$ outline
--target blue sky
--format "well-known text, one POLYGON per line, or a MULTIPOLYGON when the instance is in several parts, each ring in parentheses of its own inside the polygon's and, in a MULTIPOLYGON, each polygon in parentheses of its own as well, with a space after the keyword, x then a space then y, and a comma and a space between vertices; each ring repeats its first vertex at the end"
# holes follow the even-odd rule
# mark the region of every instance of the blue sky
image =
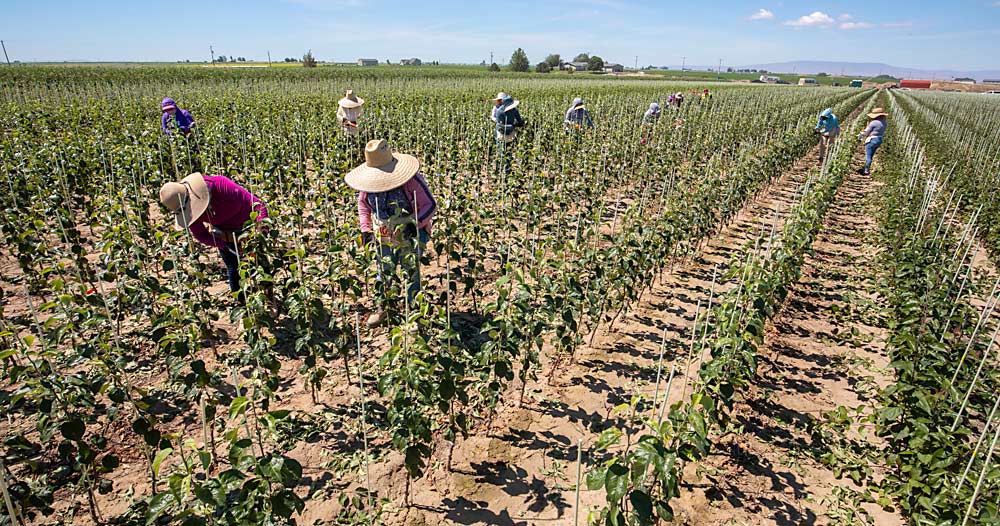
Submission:
POLYGON ((1000 69, 1000 0, 961 0, 946 2, 885 0, 855 1, 716 1, 644 2, 629 0, 509 0, 505 2, 348 0, 143 1, 139 0, 14 0, 4 6, 0 32, 13 61, 70 60, 139 61, 207 60, 210 43, 218 53, 264 60, 269 50, 272 57, 299 56, 310 47, 319 60, 352 61, 360 57, 397 60, 405 55, 446 62, 475 62, 488 59, 491 50, 502 64, 516 47, 524 48, 533 64, 554 51, 568 57, 585 50, 609 60, 632 65, 637 54, 640 64, 675 64, 716 65, 721 57, 723 66, 791 60, 827 60, 887 63, 903 67, 949 69, 1000 69))

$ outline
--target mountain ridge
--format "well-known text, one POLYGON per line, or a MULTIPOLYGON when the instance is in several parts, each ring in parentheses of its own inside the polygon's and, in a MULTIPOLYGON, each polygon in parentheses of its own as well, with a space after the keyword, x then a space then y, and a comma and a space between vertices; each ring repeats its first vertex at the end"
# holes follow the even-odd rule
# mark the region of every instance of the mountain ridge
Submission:
POLYGON ((988 70, 962 70, 911 68, 895 66, 883 63, 871 62, 853 62, 809 60, 792 61, 743 65, 735 68, 740 69, 763 69, 770 72, 787 73, 816 74, 822 72, 832 75, 872 77, 882 74, 900 78, 913 78, 943 80, 950 80, 960 77, 972 78, 981 83, 985 79, 1000 79, 1000 69, 988 70))

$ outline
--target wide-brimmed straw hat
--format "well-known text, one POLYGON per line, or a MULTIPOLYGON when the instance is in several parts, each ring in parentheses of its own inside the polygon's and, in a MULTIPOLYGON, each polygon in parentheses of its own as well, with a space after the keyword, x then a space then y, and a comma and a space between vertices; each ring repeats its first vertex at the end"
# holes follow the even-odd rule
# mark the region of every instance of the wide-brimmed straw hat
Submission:
POLYGON ((872 112, 868 113, 867 116, 872 119, 888 116, 888 114, 883 108, 879 107, 873 109, 872 112))
POLYGON ((189 227, 192 222, 198 220, 205 212, 209 206, 211 197, 205 179, 201 173, 192 173, 179 182, 167 182, 160 189, 160 200, 163 205, 176 215, 176 220, 178 225, 185 228, 189 227))
POLYGON ((339 105, 346 108, 355 108, 359 107, 365 103, 364 99, 358 97, 354 94, 353 90, 347 90, 345 96, 337 102, 339 105))
POLYGON ((365 148, 365 163, 350 171, 345 177, 345 181, 350 187, 360 191, 369 192, 383 192, 400 187, 415 175, 419 169, 419 161, 413 156, 407 154, 393 153, 385 139, 376 139, 368 142, 365 148))

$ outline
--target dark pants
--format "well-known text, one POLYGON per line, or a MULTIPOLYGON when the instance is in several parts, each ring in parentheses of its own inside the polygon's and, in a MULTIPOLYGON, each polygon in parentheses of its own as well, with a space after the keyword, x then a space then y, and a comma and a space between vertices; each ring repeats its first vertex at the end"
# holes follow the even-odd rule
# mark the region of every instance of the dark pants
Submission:
POLYGON ((227 242, 224 247, 220 247, 219 251, 227 269, 227 276, 231 292, 237 292, 240 288, 239 257, 237 251, 238 249, 236 244, 227 242))
POLYGON ((420 228, 418 238, 407 237, 396 247, 384 243, 376 246, 376 253, 379 259, 376 293, 379 304, 385 307, 385 303, 389 290, 398 280, 396 273, 397 267, 401 267, 407 287, 407 301, 411 306, 416 295, 421 289, 420 262, 426 245, 430 239, 429 233, 420 228))

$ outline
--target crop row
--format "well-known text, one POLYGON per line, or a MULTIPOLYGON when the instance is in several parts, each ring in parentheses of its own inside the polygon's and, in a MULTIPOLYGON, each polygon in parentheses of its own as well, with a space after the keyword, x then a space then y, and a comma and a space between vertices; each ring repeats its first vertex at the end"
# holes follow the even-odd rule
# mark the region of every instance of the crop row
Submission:
POLYGON ((905 515, 915 524, 995 524, 998 518, 996 499, 1000 494, 1000 482, 992 456, 997 437, 992 430, 999 373, 991 356, 997 333, 988 330, 995 305, 992 294, 981 311, 971 305, 971 299, 983 294, 982 284, 974 271, 975 215, 963 222, 956 219, 958 204, 954 194, 966 191, 964 175, 946 177, 951 171, 924 166, 919 127, 927 124, 919 119, 911 127, 912 109, 893 100, 893 125, 878 175, 884 182, 879 236, 884 250, 882 294, 886 301, 889 336, 887 343, 896 382, 880 394, 881 408, 872 416, 878 433, 890 444, 881 459, 890 469, 881 485, 886 493, 895 497, 905 515))
MULTIPOLYGON (((588 489, 605 491, 607 504, 593 520, 598 524, 619 525, 641 525, 675 520, 670 501, 679 496, 684 463, 697 461, 709 454, 712 444, 712 434, 728 432, 731 413, 740 393, 752 384, 757 374, 757 354, 764 342, 765 325, 780 309, 793 285, 798 281, 803 264, 828 209, 851 166, 853 150, 848 134, 832 147, 829 158, 818 173, 811 175, 799 190, 799 197, 782 227, 758 238, 740 254, 734 256, 725 279, 734 280, 735 286, 716 298, 710 298, 708 308, 692 329, 692 347, 685 370, 697 360, 697 380, 688 399, 686 379, 682 399, 666 407, 674 376, 670 376, 662 400, 651 400, 652 412, 636 411, 644 405, 635 398, 629 406, 630 423, 623 431, 615 426, 606 430, 594 448, 606 456, 587 476, 588 489), (646 431, 634 443, 631 436, 633 423, 646 431), (700 331, 704 332, 699 343, 694 343, 700 331)), ((852 125, 856 128, 862 123, 858 118, 852 125)))

